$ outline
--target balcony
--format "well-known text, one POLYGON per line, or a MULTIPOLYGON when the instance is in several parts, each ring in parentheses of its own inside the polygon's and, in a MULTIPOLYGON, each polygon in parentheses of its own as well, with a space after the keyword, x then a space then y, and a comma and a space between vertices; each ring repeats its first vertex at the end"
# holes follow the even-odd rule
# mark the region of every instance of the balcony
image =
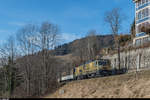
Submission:
POLYGON ((142 5, 137 8, 136 7, 136 11, 141 9, 149 5, 150 3, 149 1, 148 3, 146 3, 142 5))
POLYGON ((145 43, 146 43, 150 42, 150 36, 145 33, 146 32, 142 32, 135 35, 137 36, 133 39, 133 43, 135 46, 139 46, 145 43))
POLYGON ((136 33, 136 37, 146 36, 145 35, 147 34, 144 32, 142 32, 137 34, 136 33))
POLYGON ((150 17, 146 17, 142 19, 136 21, 136 25, 137 24, 141 23, 150 19, 150 17))

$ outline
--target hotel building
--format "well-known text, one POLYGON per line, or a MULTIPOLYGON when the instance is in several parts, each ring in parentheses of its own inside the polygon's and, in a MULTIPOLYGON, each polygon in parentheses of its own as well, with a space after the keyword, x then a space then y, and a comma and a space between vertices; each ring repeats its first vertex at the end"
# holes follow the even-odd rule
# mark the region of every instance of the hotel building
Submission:
POLYGON ((150 0, 133 0, 133 1, 135 4, 135 15, 136 31, 136 36, 133 40, 133 44, 137 44, 138 45, 148 41, 149 39, 150 41, 149 35, 148 35, 150 32, 150 0))

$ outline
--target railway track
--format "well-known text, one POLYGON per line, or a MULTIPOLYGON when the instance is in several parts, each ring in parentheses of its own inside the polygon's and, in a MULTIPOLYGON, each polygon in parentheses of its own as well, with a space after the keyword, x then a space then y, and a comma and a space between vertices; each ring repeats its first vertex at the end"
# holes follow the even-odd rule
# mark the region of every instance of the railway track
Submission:
POLYGON ((86 80, 96 78, 108 77, 120 75, 127 73, 128 72, 117 72, 116 74, 108 75, 109 74, 105 75, 102 75, 98 74, 94 76, 89 77, 81 79, 77 79, 77 80, 74 79, 61 82, 60 83, 64 85, 65 84, 71 82, 82 80, 86 80))

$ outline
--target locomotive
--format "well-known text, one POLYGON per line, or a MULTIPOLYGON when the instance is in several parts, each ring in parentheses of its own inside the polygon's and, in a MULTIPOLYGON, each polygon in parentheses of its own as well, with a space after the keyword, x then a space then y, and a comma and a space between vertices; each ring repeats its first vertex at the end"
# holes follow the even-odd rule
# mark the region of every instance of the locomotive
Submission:
POLYGON ((127 70, 124 68, 120 69, 116 68, 113 68, 111 65, 111 63, 109 59, 97 59, 99 60, 90 61, 86 63, 72 69, 72 73, 71 75, 67 75, 62 77, 59 79, 57 80, 60 82, 65 82, 77 80, 87 79, 89 78, 100 77, 114 75, 126 73, 127 70))

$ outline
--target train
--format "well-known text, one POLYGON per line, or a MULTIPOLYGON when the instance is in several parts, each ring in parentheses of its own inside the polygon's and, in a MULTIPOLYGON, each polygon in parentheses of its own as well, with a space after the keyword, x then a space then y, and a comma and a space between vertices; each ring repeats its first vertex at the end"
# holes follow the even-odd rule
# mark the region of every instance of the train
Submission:
POLYGON ((72 72, 72 74, 64 76, 63 76, 57 80, 61 83, 62 82, 68 82, 78 80, 89 79, 87 78, 101 77, 114 75, 123 74, 127 72, 127 69, 125 68, 117 69, 119 68, 113 68, 111 65, 111 63, 109 59, 100 59, 96 60, 90 61, 74 68, 73 67, 71 74, 72 72))

